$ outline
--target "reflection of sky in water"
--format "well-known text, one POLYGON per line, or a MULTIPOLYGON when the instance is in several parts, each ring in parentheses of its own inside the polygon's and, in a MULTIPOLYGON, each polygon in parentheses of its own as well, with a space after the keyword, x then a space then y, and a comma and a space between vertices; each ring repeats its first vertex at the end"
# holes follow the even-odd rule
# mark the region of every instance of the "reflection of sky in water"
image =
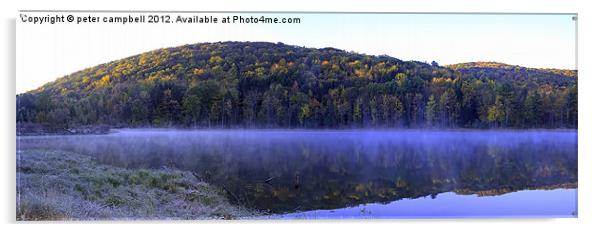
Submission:
POLYGON ((349 218, 400 218, 469 217, 576 217, 577 203, 577 189, 557 189, 555 190, 534 190, 522 191, 491 197, 478 197, 474 195, 459 195, 450 192, 437 195, 435 199, 428 197, 406 200, 400 200, 385 204, 374 203, 334 210, 318 210, 274 216, 268 218, 301 219, 311 219, 320 218, 324 219, 349 218))

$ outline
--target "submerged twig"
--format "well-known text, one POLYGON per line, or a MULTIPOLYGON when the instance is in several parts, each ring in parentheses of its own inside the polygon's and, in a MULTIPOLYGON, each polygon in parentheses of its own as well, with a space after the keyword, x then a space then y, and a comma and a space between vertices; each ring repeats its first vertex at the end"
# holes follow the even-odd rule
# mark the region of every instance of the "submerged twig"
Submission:
POLYGON ((269 182, 273 180, 273 179, 280 178, 277 176, 273 177, 271 177, 265 180, 264 179, 264 183, 268 183, 269 185, 269 182))

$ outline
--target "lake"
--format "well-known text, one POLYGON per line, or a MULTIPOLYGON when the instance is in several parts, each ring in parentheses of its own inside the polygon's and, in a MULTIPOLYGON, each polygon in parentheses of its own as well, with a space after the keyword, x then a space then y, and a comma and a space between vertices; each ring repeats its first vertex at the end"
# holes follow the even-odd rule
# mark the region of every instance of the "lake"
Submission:
POLYGON ((65 150, 92 156, 100 163, 129 168, 171 168, 192 171, 201 179, 224 189, 233 203, 276 215, 271 218, 357 218, 470 217, 575 217, 577 213, 577 132, 573 130, 510 131, 452 130, 447 131, 383 130, 188 130, 154 129, 123 129, 107 135, 39 136, 21 136, 17 138, 18 149, 40 148, 65 150))

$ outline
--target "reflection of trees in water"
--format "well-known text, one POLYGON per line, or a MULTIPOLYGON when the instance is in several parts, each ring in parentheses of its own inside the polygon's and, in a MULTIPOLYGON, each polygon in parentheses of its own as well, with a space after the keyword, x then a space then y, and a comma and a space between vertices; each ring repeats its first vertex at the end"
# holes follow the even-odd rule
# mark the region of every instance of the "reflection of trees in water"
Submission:
POLYGON ((78 137, 55 139, 51 142, 33 140, 23 143, 23 147, 54 147, 94 155, 100 162, 133 168, 142 167, 149 168, 173 167, 193 171, 200 177, 216 185, 224 187, 234 200, 255 208, 277 212, 285 212, 297 210, 328 209, 375 202, 388 202, 402 198, 435 197, 439 193, 452 191, 462 194, 497 195, 518 190, 547 188, 576 187, 577 171, 576 138, 569 133, 502 133, 498 134, 476 133, 417 133, 413 134, 377 133, 342 134, 314 133, 305 134, 269 133, 225 133, 193 134, 128 136, 78 137))

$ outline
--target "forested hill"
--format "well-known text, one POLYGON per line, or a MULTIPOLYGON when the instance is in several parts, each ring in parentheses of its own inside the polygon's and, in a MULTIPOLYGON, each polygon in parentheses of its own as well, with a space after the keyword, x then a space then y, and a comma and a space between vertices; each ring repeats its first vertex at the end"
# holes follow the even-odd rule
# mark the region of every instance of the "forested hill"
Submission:
POLYGON ((450 68, 465 74, 472 74, 478 78, 487 78, 497 80, 502 79, 512 79, 516 80, 525 79, 530 79, 540 84, 551 83, 556 85, 565 86, 574 84, 576 82, 577 74, 577 70, 553 69, 540 69, 530 68, 494 62, 471 62, 467 63, 462 63, 447 66, 450 68), (566 77, 573 77, 571 78, 564 78, 566 77))
POLYGON ((509 128, 575 128, 577 124, 577 73, 571 70, 536 69, 492 63, 468 63, 443 67, 436 64, 402 60, 387 56, 374 56, 348 52, 332 48, 319 49, 262 42, 222 42, 218 43, 203 43, 156 50, 82 70, 58 79, 35 90, 17 96, 17 123, 36 124, 59 128, 101 124, 130 127, 167 126, 229 128, 233 127, 332 128, 385 127, 420 128, 424 127, 509 128))

